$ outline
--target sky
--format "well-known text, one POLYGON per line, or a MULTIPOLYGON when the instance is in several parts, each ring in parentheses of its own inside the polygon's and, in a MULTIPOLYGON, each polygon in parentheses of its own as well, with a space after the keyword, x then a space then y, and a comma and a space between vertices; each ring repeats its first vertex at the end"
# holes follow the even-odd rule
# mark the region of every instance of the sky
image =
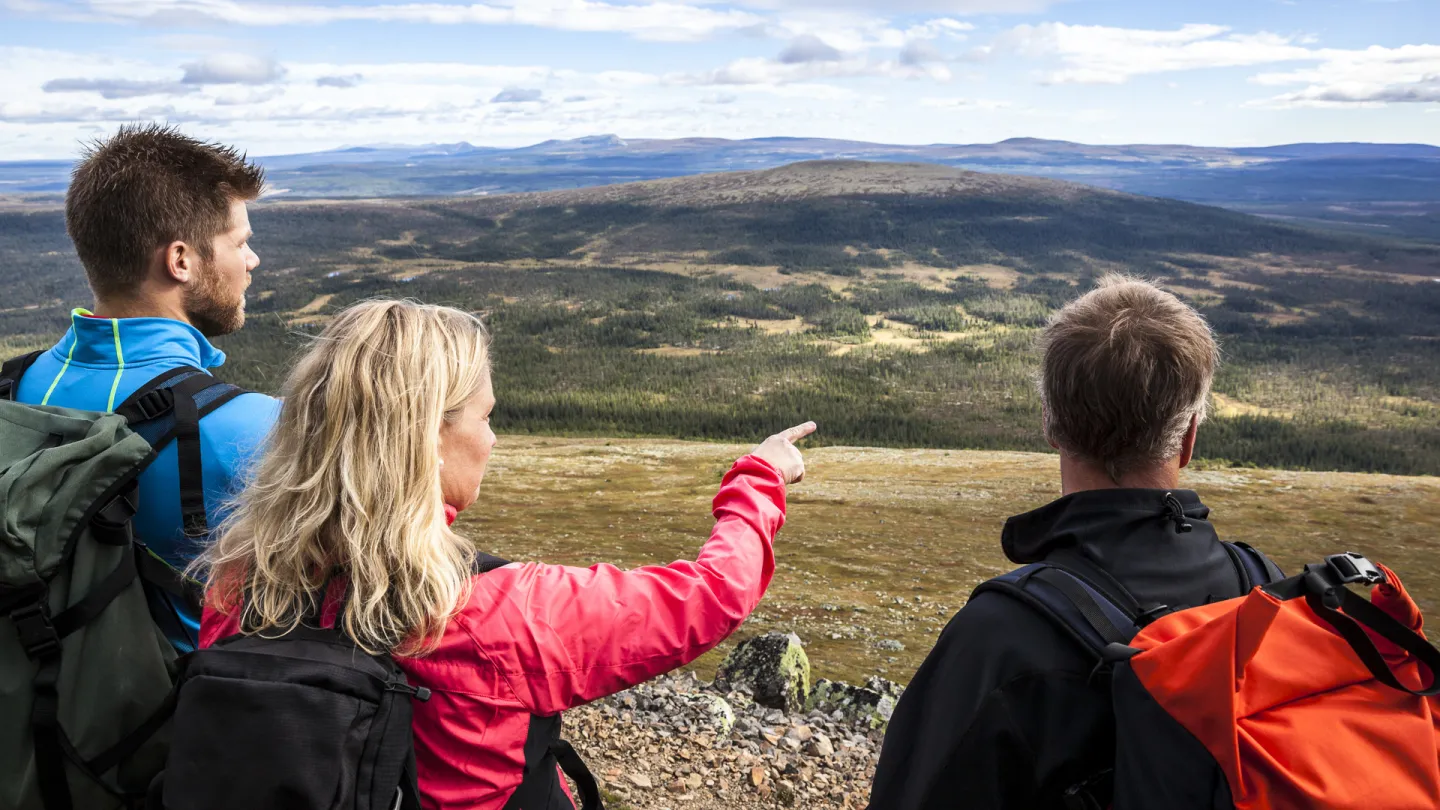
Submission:
POLYGON ((197 136, 231 143, 260 156, 372 144, 469 143, 503 147, 607 133, 629 138, 802 136, 894 143, 988 143, 1012 137, 1041 137, 1092 143, 1179 143, 1226 146, 1332 141, 1440 143, 1440 0, 747 0, 490 0, 484 3, 395 0, 0 0, 0 160, 73 158, 82 145, 132 120, 168 121, 197 136))

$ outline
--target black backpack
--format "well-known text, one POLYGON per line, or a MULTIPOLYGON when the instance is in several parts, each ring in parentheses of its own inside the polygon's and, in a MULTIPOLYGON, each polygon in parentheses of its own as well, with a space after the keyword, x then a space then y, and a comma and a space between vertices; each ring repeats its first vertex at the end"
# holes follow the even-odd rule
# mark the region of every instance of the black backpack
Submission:
MULTIPOLYGON (((429 700, 429 689, 411 686, 391 656, 366 654, 338 628, 318 629, 314 620, 279 637, 235 635, 187 656, 178 689, 171 751, 163 775, 151 788, 150 809, 163 810, 420 810, 412 731, 412 700, 429 700)), ((536 718, 543 733, 532 732, 524 780, 508 806, 544 810, 558 791, 557 763, 576 779, 588 808, 603 810, 596 782, 569 745, 558 739, 558 718, 536 718)), ((505 560, 481 554, 476 570, 481 574, 509 563, 505 560)))
POLYGON ((160 783, 152 787, 152 807, 168 810, 213 810, 265 808, 276 810, 394 810, 420 810, 411 728, 412 699, 427 700, 430 690, 410 686, 390 655, 367 655, 339 630, 302 626, 280 637, 235 635, 188 656, 180 682, 173 723, 171 751, 160 783))

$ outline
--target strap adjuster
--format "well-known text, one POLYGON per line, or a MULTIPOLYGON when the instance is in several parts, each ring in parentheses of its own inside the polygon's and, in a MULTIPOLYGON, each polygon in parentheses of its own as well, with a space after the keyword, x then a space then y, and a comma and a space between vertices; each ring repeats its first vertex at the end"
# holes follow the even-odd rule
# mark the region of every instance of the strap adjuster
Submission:
POLYGON ((1336 576, 1340 584, 1347 584, 1359 582, 1369 585, 1384 583, 1386 579, 1385 573, 1362 555, 1353 552, 1327 556, 1324 563, 1336 576))
POLYGON ((14 400, 13 394, 15 387, 15 380, 8 378, 0 379, 0 399, 7 400, 14 400))
POLYGON ((30 660, 41 660, 59 653, 61 646, 61 637, 56 631, 50 619, 48 608, 43 601, 36 601, 10 612, 10 617, 17 630, 21 644, 30 660))
POLYGON ((138 413, 142 421, 158 418, 174 408, 174 392, 169 387, 152 390, 137 398, 131 405, 138 413))

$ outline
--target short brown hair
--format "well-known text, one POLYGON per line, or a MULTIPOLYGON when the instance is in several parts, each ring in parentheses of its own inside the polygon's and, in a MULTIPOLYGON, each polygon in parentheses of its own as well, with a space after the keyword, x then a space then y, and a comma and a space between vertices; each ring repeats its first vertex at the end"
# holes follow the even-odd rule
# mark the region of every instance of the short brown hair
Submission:
POLYGON ((1193 415, 1204 420, 1212 381, 1219 362, 1219 351, 1209 326, 1201 315, 1170 293, 1146 281, 1113 275, 1101 279, 1097 288, 1064 306, 1050 320, 1041 337, 1043 353, 1040 393, 1045 412, 1045 435, 1063 451, 1104 468, 1114 482, 1133 470, 1177 456, 1193 415))
POLYGON ((231 147, 198 141, 169 126, 156 124, 123 125, 112 139, 90 143, 74 170, 66 198, 66 224, 92 288, 97 295, 123 295, 135 289, 143 279, 155 250, 178 239, 195 248, 206 262, 212 258, 211 240, 230 227, 230 206, 233 201, 257 199, 264 185, 264 170, 231 147))

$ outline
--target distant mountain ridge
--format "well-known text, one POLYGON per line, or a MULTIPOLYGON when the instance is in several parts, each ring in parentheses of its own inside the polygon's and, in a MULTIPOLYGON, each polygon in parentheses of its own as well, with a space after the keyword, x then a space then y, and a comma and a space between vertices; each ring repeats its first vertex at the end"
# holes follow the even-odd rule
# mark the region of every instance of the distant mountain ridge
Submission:
MULTIPOLYGON (((894 145, 825 138, 777 137, 737 140, 717 138, 635 139, 605 134, 566 140, 549 140, 518 148, 485 147, 465 142, 419 145, 362 145, 322 152, 262 157, 277 196, 311 198, 474 196, 588 187, 707 173, 772 168, 801 161, 834 160, 936 164, 973 170, 1059 179, 1139 194, 1193 201, 1312 224, 1440 242, 1440 146, 1421 144, 1303 143, 1258 147, 1208 147, 1178 144, 1095 145, 1036 138, 1014 138, 991 144, 894 145)), ((63 161, 0 162, 0 194, 60 194, 66 186, 70 164, 63 161)))

